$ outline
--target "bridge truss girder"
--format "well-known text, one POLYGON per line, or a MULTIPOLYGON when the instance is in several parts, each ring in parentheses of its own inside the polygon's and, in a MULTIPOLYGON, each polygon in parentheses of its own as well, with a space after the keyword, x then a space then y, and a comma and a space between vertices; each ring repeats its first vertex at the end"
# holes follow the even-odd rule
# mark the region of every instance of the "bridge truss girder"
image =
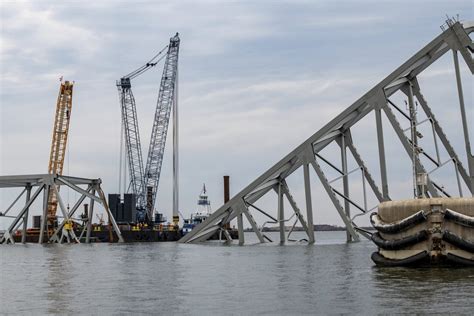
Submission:
POLYGON ((6 217, 14 219, 8 228, 0 238, 0 244, 15 244, 14 235, 21 225, 22 242, 26 242, 27 225, 30 207, 43 192, 42 211, 42 218, 40 228, 39 243, 48 242, 48 243, 79 242, 80 236, 78 239, 73 230, 65 229, 65 224, 72 219, 74 215, 86 198, 90 198, 90 207, 87 218, 81 235, 85 234, 86 243, 89 243, 92 229, 92 222, 94 210, 94 202, 97 202, 103 206, 108 216, 108 220, 118 238, 119 243, 124 241, 119 228, 109 209, 104 192, 102 191, 100 179, 88 179, 68 176, 64 176, 48 174, 41 174, 37 175, 26 175, 0 176, 0 188, 24 188, 22 192, 18 195, 6 210, 0 213, 0 217, 6 217), (48 227, 47 215, 48 213, 48 197, 50 192, 54 192, 57 198, 58 204, 62 214, 62 220, 57 227, 48 227), (59 192, 59 186, 66 186, 80 195, 71 210, 67 208, 62 197, 59 192), (26 192, 26 199, 25 204, 16 209, 15 207, 20 199, 26 192), (9 215, 10 210, 17 215, 9 215), (86 186, 86 188, 81 188, 81 186, 86 186))
MULTIPOLYGON (((411 139, 406 136, 393 110, 400 111, 411 123, 411 119, 391 101, 390 97, 399 91, 406 95, 410 103, 417 99, 433 128, 433 134, 437 136, 450 157, 449 162, 453 163, 458 183, 459 193, 462 197, 461 181, 473 195, 474 189, 474 158, 471 151, 459 66, 458 53, 460 53, 471 73, 474 74, 474 62, 472 56, 474 45, 469 35, 474 29, 474 22, 462 23, 450 20, 448 24, 448 28, 402 65, 336 117, 213 213, 209 218, 179 240, 184 243, 205 241, 218 231, 228 234, 225 230, 231 220, 236 218, 239 232, 239 244, 244 244, 243 216, 247 217, 260 242, 268 239, 257 226, 250 211, 257 211, 268 217, 280 227, 280 242, 284 243, 287 239, 283 204, 286 197, 296 217, 306 232, 310 243, 314 243, 313 215, 311 189, 310 169, 314 169, 318 179, 347 228, 347 241, 359 241, 359 234, 368 235, 352 221, 359 215, 351 217, 351 208, 358 210, 361 215, 373 211, 367 207, 367 185, 379 202, 390 200, 390 193, 387 178, 387 165, 383 132, 384 128, 392 128, 419 173, 428 173, 420 158, 413 155, 411 139), (453 52, 459 99, 468 167, 467 171, 421 92, 417 77, 433 63, 449 51, 453 52), (381 176, 381 190, 378 186, 352 139, 351 128, 371 112, 375 113, 379 167, 381 176), (303 166, 306 220, 293 197, 285 179, 303 166), (275 191, 278 200, 277 219, 253 204, 270 191, 275 191), (350 197, 349 174, 361 171, 364 200, 364 205, 359 204, 350 197), (335 141, 340 148, 341 154, 341 168, 320 155, 322 150, 335 141), (333 180, 329 181, 319 163, 324 163, 341 175, 333 180), (355 170, 347 170, 347 160, 349 151, 358 166, 355 170), (341 193, 330 184, 336 180, 343 180, 343 189, 341 193), (384 113, 390 124, 384 127, 381 120, 384 113)), ((420 189, 423 195, 434 197, 443 195, 450 196, 443 187, 436 183, 428 174, 426 186, 420 189)), ((438 169, 444 165, 439 159, 437 138, 433 137, 438 155, 436 159, 421 151, 438 169)))

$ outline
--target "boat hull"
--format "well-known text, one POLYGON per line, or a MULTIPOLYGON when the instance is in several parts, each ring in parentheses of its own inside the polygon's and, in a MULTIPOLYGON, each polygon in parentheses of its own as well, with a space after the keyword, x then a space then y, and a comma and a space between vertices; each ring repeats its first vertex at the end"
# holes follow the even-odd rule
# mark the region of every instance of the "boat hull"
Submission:
POLYGON ((371 219, 372 225, 378 231, 372 236, 372 240, 378 247, 378 251, 372 254, 372 259, 377 265, 386 266, 395 266, 451 264, 474 266, 474 198, 427 198, 423 199, 384 202, 380 204, 377 213, 372 214, 371 219))

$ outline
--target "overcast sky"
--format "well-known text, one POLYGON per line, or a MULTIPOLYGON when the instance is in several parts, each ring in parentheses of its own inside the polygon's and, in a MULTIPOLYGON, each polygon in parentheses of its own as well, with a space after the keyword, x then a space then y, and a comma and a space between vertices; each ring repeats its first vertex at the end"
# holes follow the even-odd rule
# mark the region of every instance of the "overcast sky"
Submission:
MULTIPOLYGON (((235 194, 311 135, 439 34, 446 15, 460 15, 461 20, 473 20, 473 1, 166 1, 53 1, 29 2, 3 0, 1 5, 0 64, 0 175, 47 173, 53 120, 60 76, 75 82, 72 115, 65 174, 102 179, 106 194, 118 191, 120 128, 120 108, 115 80, 141 65, 168 43, 171 36, 179 31, 181 39, 179 62, 180 151, 180 210, 186 215, 196 209, 197 196, 205 182, 214 210, 222 204, 222 175, 231 175, 231 191, 235 194)), ((419 80, 426 85, 425 95, 439 111, 449 137, 464 157, 451 55, 447 54, 419 80)), ((137 103, 143 149, 146 156, 161 74, 162 66, 134 80, 134 93, 137 103)), ((410 165, 404 159, 398 142, 387 141, 391 187, 395 198, 411 197, 410 165)), ((169 136, 157 202, 159 210, 170 216, 172 199, 171 140, 169 136)), ((313 175, 316 223, 342 223, 313 175)), ((363 121, 357 133, 364 152, 375 148, 372 123, 363 121)), ((462 68, 469 119, 472 119, 472 78, 462 61, 462 68)), ((301 173, 296 173, 292 189, 303 208, 301 173)), ((0 207, 5 208, 11 200, 11 193, 2 191, 0 195, 0 207)), ((370 154, 366 159, 375 166, 374 175, 379 180, 375 155, 370 154)), ((270 211, 276 205, 274 200, 263 202, 270 211)), ((444 181, 453 183, 452 173, 444 181)))

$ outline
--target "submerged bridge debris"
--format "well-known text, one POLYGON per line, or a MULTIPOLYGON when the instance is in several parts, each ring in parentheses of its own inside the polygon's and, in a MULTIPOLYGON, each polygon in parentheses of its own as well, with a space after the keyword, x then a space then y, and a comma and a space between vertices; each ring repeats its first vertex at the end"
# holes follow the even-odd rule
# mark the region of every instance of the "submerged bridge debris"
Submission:
POLYGON ((262 244, 267 237, 257 225, 252 212, 259 212, 278 223, 280 228, 280 243, 287 241, 285 226, 284 198, 291 205, 292 211, 307 234, 309 243, 315 243, 312 206, 310 167, 314 170, 320 182, 346 227, 348 241, 359 241, 359 234, 368 234, 354 224, 354 218, 363 214, 368 214, 374 209, 367 206, 367 185, 375 196, 379 203, 391 200, 387 176, 387 164, 383 130, 389 128, 393 130, 400 142, 400 149, 408 154, 417 171, 427 175, 425 184, 416 190, 422 190, 425 197, 453 196, 448 190, 436 181, 433 171, 451 164, 456 178, 458 195, 463 197, 462 182, 472 196, 474 190, 474 158, 471 151, 459 62, 460 53, 472 75, 474 71, 474 62, 472 56, 474 45, 469 35, 474 29, 474 22, 461 22, 449 19, 443 32, 340 114, 287 155, 213 213, 211 217, 183 237, 179 242, 186 243, 204 241, 220 230, 227 237, 226 228, 231 220, 237 218, 239 233, 239 244, 244 244, 244 215, 262 244), (468 166, 464 166, 424 96, 417 77, 439 59, 451 51, 453 56, 462 126, 468 166), (378 160, 381 176, 380 183, 373 177, 364 160, 364 152, 360 152, 351 135, 351 128, 371 113, 375 113, 375 132, 377 136, 378 160), (411 124, 430 123, 433 133, 433 140, 437 155, 431 155, 418 144, 413 144, 398 120, 397 115, 411 124), (303 167, 306 217, 294 198, 286 179, 301 167, 303 167), (426 122, 414 122, 391 98, 397 92, 404 94, 410 103, 418 102, 427 118, 426 122), (275 192, 278 203, 276 218, 254 204, 270 191, 275 192), (350 196, 351 184, 348 175, 355 172, 361 172, 364 203, 359 203, 350 196), (330 161, 322 155, 321 151, 329 145, 335 143, 340 149, 340 167, 330 161), (328 179, 322 165, 336 171, 340 175, 332 180, 328 179), (354 170, 348 170, 348 158, 349 152, 359 166, 354 170), (450 157, 447 161, 440 161, 439 149, 442 145, 450 157), (333 181, 343 180, 342 192, 334 187, 333 181), (414 145, 424 159, 412 155, 414 145), (383 114, 389 123, 388 127, 383 125, 383 114), (356 209, 358 214, 351 217, 351 209, 356 209), (428 172, 427 163, 434 169, 428 172))

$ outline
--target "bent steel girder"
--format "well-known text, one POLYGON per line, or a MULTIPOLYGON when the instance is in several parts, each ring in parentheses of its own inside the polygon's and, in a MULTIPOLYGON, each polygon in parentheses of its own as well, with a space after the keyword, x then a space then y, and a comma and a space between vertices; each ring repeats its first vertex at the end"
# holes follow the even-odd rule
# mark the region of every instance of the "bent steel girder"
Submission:
MULTIPOLYGON (((474 45, 469 35, 474 31, 474 23, 448 20, 449 27, 384 79, 337 116, 237 194, 217 210, 206 220, 181 239, 183 243, 203 241, 219 230, 223 230, 230 221, 237 217, 239 233, 243 231, 242 215, 250 213, 250 209, 242 206, 253 204, 270 191, 276 191, 278 200, 277 221, 280 227, 280 231, 284 230, 282 199, 286 196, 298 218, 302 218, 302 213, 289 193, 285 179, 299 168, 304 167, 304 175, 307 223, 312 224, 313 219, 308 166, 312 166, 321 183, 344 223, 348 233, 348 240, 360 240, 353 220, 357 215, 351 217, 349 206, 364 214, 370 211, 367 206, 365 181, 378 202, 390 200, 383 130, 391 127, 402 144, 402 151, 406 151, 418 173, 426 173, 426 168, 421 159, 412 154, 413 145, 410 138, 406 136, 392 109, 400 110, 389 98, 399 91, 407 95, 412 103, 416 98, 432 125, 433 129, 451 158, 460 177, 472 195, 474 188, 474 159, 471 153, 467 130, 468 126, 464 124, 465 141, 467 150, 469 173, 463 166, 459 158, 422 94, 416 77, 427 69, 431 64, 450 51, 454 52, 462 120, 466 122, 459 67, 456 57, 459 52, 471 73, 474 73, 474 63, 472 56, 474 45), (371 112, 375 113, 379 167, 381 176, 381 183, 377 184, 352 139, 350 129, 371 112), (347 158, 350 154, 360 170, 364 187, 364 207, 357 203, 349 196, 348 176, 352 171, 347 170, 347 158), (341 193, 333 187, 326 177, 318 161, 324 162, 339 173, 344 182, 344 189, 341 193), (335 142, 339 145, 341 152, 341 168, 321 156, 320 152, 330 144, 335 142), (388 119, 389 125, 383 126, 382 121, 383 114, 388 119)), ((425 196, 439 196, 448 193, 428 175, 427 183, 423 190, 425 196)), ((314 242, 314 229, 305 227, 310 242, 314 242)), ((260 241, 262 236, 258 235, 255 223, 250 223, 260 241)), ((240 244, 244 243, 244 237, 240 236, 240 244)), ((405 118, 412 122, 410 117, 404 113, 405 118)), ((434 160, 436 168, 442 166, 434 160)), ((281 243, 286 239, 281 234, 281 243)), ((301 223, 307 224, 303 219, 301 223)))

